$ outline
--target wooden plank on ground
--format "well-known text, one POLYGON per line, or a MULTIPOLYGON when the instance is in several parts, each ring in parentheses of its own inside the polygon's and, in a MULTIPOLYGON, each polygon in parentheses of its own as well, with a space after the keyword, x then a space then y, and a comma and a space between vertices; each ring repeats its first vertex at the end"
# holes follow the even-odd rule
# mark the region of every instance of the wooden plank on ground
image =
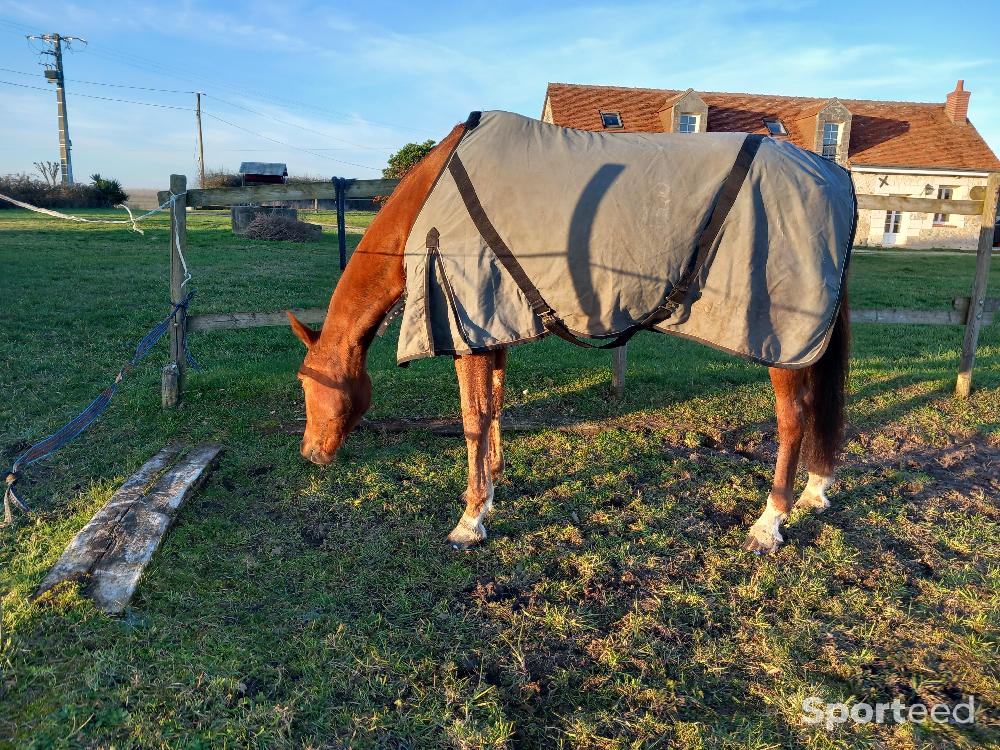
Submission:
POLYGON ((909 211, 908 212, 953 214, 966 215, 979 215, 983 213, 983 201, 961 200, 884 195, 858 194, 858 209, 909 211))
MULTIPOLYGON (((214 206, 228 206, 236 204, 253 204, 276 201, 332 199, 336 197, 335 187, 332 181, 319 183, 262 185, 225 188, 193 189, 186 191, 187 206, 197 207, 214 206)), ((371 180, 348 180, 345 184, 345 198, 350 199, 372 198, 381 195, 387 196, 392 193, 399 180, 373 179, 371 180)), ((162 191, 157 194, 161 205, 169 199, 171 193, 162 191)))
POLYGON ((140 468, 92 518, 73 539, 34 594, 36 598, 64 581, 80 581, 84 594, 93 600, 99 609, 112 614, 121 613, 137 588, 143 571, 160 545, 183 503, 204 481, 222 450, 220 445, 204 444, 185 452, 177 445, 168 445, 140 468))
MULTIPOLYGON (((284 311, 277 312, 242 312, 189 315, 187 319, 188 331, 202 331, 235 329, 272 326, 289 326, 289 321, 284 311)), ((305 323, 310 325, 323 323, 327 312, 327 307, 320 308, 297 309, 292 311, 298 319, 305 323)))

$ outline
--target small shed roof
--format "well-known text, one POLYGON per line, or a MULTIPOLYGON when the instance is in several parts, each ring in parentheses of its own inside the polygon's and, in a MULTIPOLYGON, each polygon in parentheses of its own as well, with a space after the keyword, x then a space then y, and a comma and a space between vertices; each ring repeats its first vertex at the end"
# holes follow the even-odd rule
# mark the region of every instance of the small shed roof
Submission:
POLYGON ((242 162, 238 173, 245 175, 248 174, 278 176, 288 176, 286 164, 282 163, 248 162, 242 162))

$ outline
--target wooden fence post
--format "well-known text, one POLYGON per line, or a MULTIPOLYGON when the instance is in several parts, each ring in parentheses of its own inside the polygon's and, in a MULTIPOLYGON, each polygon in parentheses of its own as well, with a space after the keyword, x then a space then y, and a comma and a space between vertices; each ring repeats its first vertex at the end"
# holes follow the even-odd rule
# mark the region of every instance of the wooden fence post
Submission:
POLYGON ((994 172, 989 177, 981 217, 982 221, 977 252, 977 261, 966 325, 955 392, 958 397, 963 398, 968 397, 971 391, 973 369, 986 298, 989 272, 1000 191, 1000 173, 994 172))
POLYGON ((627 364, 627 344, 612 350, 613 357, 612 366, 612 382, 613 392, 616 399, 620 399, 624 397, 625 383, 625 376, 627 364))
MULTIPOLYGON (((170 297, 172 306, 178 303, 183 299, 185 293, 182 286, 185 276, 180 256, 187 250, 186 219, 186 175, 170 175, 170 192, 176 196, 171 205, 170 258, 170 297)), ((170 360, 163 370, 162 379, 162 407, 171 408, 179 405, 182 398, 186 364, 183 344, 186 325, 186 311, 182 308, 175 317, 170 328, 170 360)))

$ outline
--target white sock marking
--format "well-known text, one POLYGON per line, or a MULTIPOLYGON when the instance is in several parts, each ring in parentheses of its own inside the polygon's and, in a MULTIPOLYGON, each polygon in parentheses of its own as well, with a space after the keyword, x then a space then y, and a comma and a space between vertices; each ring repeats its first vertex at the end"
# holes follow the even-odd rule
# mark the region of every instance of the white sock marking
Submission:
POLYGON ((765 550, 775 550, 784 540, 780 533, 780 526, 787 517, 787 513, 780 512, 776 507, 773 500, 769 495, 765 510, 749 531, 750 536, 765 550))
POLYGON ((818 511, 824 510, 830 506, 830 502, 826 494, 826 490, 830 488, 834 480, 833 476, 826 476, 809 472, 808 477, 808 481, 806 486, 796 503, 797 507, 811 508, 818 511))

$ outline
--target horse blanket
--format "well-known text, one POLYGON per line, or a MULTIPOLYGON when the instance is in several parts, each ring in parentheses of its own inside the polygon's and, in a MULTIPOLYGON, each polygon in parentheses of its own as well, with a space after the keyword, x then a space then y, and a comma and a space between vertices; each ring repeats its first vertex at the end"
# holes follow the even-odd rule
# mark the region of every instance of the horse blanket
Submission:
POLYGON ((841 299, 856 219, 856 200, 849 172, 831 161, 784 141, 741 133, 668 134, 650 133, 600 133, 559 127, 511 113, 496 111, 474 114, 416 218, 404 250, 406 290, 397 355, 399 364, 434 355, 477 353, 554 334, 579 345, 596 346, 580 338, 612 339, 604 348, 620 345, 637 330, 652 330, 687 337, 768 365, 799 368, 814 362, 825 350, 841 299))

